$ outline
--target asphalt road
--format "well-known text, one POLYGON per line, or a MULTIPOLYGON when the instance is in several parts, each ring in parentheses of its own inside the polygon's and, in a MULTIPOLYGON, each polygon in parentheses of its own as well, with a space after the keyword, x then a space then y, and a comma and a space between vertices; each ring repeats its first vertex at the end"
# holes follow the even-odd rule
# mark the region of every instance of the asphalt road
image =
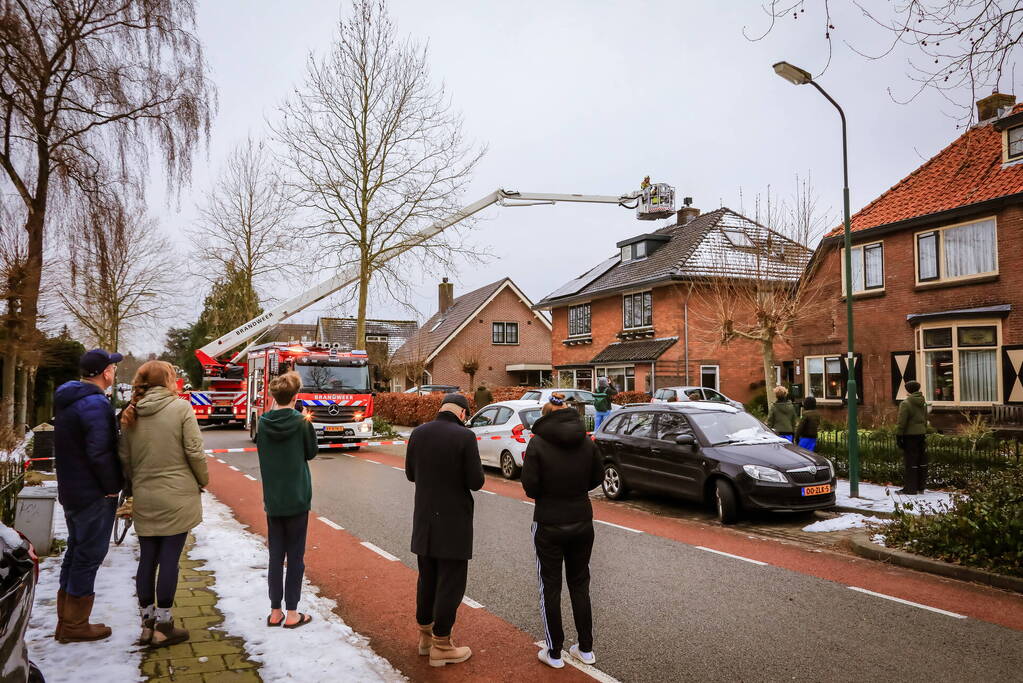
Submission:
MULTIPOLYGON (((1023 668, 1023 632, 974 619, 960 619, 850 590, 847 586, 769 565, 763 566, 716 554, 660 537, 598 524, 591 568, 597 667, 622 681, 935 681, 1020 681, 1023 668)), ((409 550, 413 488, 401 470, 365 460, 374 454, 364 449, 356 459, 333 450, 312 461, 315 511, 415 568, 415 557, 409 550)), ((535 559, 529 536, 532 507, 519 500, 498 495, 476 493, 475 554, 470 566, 467 595, 495 614, 541 639, 535 559)), ((215 429, 205 430, 207 448, 251 446, 243 432, 215 429)), ((255 453, 217 455, 249 475, 260 477, 255 453)), ((568 647, 574 641, 567 591, 562 597, 568 647)), ((400 455, 401 447, 378 450, 400 455)))

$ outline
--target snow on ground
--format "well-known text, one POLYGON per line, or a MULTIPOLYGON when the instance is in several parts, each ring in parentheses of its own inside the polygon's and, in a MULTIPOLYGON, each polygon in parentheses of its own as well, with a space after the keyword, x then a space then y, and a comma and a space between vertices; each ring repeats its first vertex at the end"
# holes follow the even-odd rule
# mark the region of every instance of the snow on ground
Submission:
MULTIPOLYGON (((137 538, 130 532, 121 546, 111 545, 107 556, 97 575, 95 587, 96 595, 91 621, 100 622, 112 627, 113 635, 105 640, 88 643, 58 643, 53 637, 56 621, 56 597, 59 586, 59 570, 63 556, 43 558, 40 563, 40 573, 28 630, 25 636, 30 658, 42 672, 47 683, 94 681, 116 681, 120 682, 143 681, 140 671, 142 653, 134 643, 139 634, 140 622, 134 587, 134 577, 137 566, 137 538)), ((54 538, 67 539, 67 530, 63 510, 56 502, 54 513, 54 538)))
POLYGON ((19 462, 23 461, 28 443, 32 440, 32 435, 28 435, 16 446, 11 450, 0 450, 0 462, 8 461, 19 462))
POLYGON ((313 616, 313 622, 298 629, 267 628, 265 621, 270 609, 266 594, 267 550, 262 538, 247 531, 233 516, 230 509, 208 492, 203 495, 204 523, 195 529, 196 544, 192 553, 192 558, 206 561, 205 569, 215 571, 216 581, 212 588, 219 596, 217 608, 226 616, 221 629, 245 640, 247 649, 252 659, 263 664, 259 674, 267 681, 301 680, 306 681, 336 680, 389 681, 405 680, 388 662, 374 653, 366 642, 331 611, 336 602, 318 595, 318 589, 305 580, 299 610, 313 616))
POLYGON ((896 502, 902 506, 912 502, 914 508, 908 511, 918 515, 922 509, 931 510, 941 510, 943 504, 950 506, 958 494, 941 491, 927 491, 923 494, 910 496, 898 494, 899 486, 884 486, 863 482, 859 483, 859 498, 849 497, 850 487, 848 480, 839 479, 837 483, 836 506, 855 508, 866 511, 894 512, 896 502))
POLYGON ((816 522, 804 527, 802 530, 806 532, 829 532, 838 531, 856 528, 863 528, 870 524, 886 524, 891 520, 884 520, 874 516, 867 517, 858 513, 845 513, 835 518, 823 520, 816 522))

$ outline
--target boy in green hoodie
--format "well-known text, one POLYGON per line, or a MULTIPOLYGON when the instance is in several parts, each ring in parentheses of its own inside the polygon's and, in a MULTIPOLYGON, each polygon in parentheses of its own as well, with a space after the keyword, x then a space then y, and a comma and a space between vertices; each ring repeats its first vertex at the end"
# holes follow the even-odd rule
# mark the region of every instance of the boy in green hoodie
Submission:
POLYGON ((297 628, 310 622, 311 616, 297 612, 304 571, 304 554, 309 512, 311 508, 311 477, 307 461, 315 457, 318 449, 313 427, 295 407, 295 397, 301 387, 301 378, 296 372, 288 372, 272 380, 268 388, 278 407, 260 416, 256 439, 265 508, 267 514, 269 557, 268 577, 271 611, 266 624, 272 627, 297 628), (281 611, 283 597, 287 615, 281 611), (285 558, 287 562, 287 576, 284 580, 285 558))
POLYGON ((909 395, 899 405, 896 437, 898 446, 903 449, 905 470, 904 485, 898 493, 908 495, 916 495, 925 491, 926 485, 928 460, 926 452, 927 410, 926 404, 919 381, 911 380, 904 384, 909 395))

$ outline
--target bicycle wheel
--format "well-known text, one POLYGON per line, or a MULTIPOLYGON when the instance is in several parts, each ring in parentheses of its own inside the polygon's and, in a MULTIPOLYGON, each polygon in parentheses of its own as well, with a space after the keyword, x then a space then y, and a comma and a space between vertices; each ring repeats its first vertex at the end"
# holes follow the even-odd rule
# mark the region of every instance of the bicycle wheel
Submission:
MULTIPOLYGON (((115 519, 113 530, 113 541, 115 545, 120 545, 126 536, 128 531, 132 525, 132 519, 118 516, 115 519)), ((118 503, 118 507, 124 504, 126 497, 123 491, 119 494, 118 503)))

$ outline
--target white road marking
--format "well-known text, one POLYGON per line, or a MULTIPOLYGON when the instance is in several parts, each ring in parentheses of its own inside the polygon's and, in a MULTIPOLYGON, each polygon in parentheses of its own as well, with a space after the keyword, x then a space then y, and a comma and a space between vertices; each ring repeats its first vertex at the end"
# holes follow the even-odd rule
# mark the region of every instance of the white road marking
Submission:
POLYGON ((602 524, 635 533, 639 534, 644 532, 639 530, 632 528, 601 520, 594 519, 594 521, 602 524))
MULTIPOLYGON (((563 650, 562 653, 562 661, 594 679, 606 683, 621 683, 618 679, 602 671, 591 665, 584 665, 573 658, 568 652, 563 650)), ((534 644, 541 649, 546 647, 545 641, 538 641, 534 644)))
POLYGON ((344 530, 344 527, 337 524, 326 517, 321 516, 316 518, 328 526, 336 530, 344 530))
POLYGON ((526 500, 523 500, 522 503, 532 506, 535 506, 535 502, 526 500))
POLYGON ((694 546, 698 549, 724 556, 740 560, 765 567, 768 563, 744 557, 717 550, 702 546, 694 546))
POLYGON ((365 541, 360 544, 390 561, 398 561, 399 558, 389 553, 370 542, 365 541))
POLYGON ((375 464, 381 464, 380 462, 373 460, 369 459, 365 459, 365 462, 367 462, 375 464))
POLYGON ((402 467, 392 466, 392 470, 393 469, 404 472, 406 470, 402 467))
POLYGON ((914 602, 888 595, 853 586, 848 586, 851 590, 903 604, 916 607, 948 616, 959 619, 965 619, 968 618, 964 615, 914 602))
POLYGON ((483 607, 482 604, 472 599, 467 596, 463 596, 462 602, 469 607, 475 609, 479 609, 483 607))
POLYGON ((236 467, 232 465, 228 465, 229 469, 240 472, 240 470, 236 467))
POLYGON ((493 495, 498 495, 494 492, 483 489, 479 489, 480 494, 481 493, 493 495))
POLYGON ((220 458, 216 458, 217 462, 218 462, 222 464, 227 464, 225 463, 227 462, 220 458))
POLYGON ((254 477, 248 474, 244 474, 244 477, 252 481, 256 481, 258 480, 254 477))

